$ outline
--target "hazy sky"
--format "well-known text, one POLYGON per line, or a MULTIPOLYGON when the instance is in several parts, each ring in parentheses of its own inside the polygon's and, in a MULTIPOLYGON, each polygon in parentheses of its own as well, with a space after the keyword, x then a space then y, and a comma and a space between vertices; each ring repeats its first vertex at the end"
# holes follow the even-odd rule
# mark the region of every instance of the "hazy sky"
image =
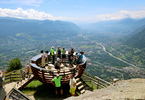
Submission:
POLYGON ((76 23, 93 23, 102 20, 107 20, 127 18, 141 18, 145 17, 145 0, 0 0, 0 16, 5 17, 12 17, 30 19, 38 19, 42 20, 46 19, 53 20, 61 20, 70 21, 76 23))

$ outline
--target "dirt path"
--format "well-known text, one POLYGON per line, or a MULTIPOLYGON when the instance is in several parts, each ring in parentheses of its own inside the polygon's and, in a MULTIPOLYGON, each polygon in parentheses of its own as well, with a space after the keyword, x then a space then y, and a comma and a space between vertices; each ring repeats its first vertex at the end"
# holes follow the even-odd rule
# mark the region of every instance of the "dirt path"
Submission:
POLYGON ((17 82, 13 82, 8 84, 7 84, 4 86, 5 88, 6 93, 8 94, 11 90, 11 89, 15 87, 16 83, 17 82))

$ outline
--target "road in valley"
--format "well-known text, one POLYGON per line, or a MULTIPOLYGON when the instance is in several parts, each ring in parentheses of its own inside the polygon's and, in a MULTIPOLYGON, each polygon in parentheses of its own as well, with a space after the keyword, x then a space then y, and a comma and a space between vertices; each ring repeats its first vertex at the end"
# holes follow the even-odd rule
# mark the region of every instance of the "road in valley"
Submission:
MULTIPOLYGON (((115 56, 109 52, 107 52, 105 46, 100 43, 96 42, 98 44, 98 45, 102 46, 104 52, 108 53, 111 57, 112 57, 125 63, 135 68, 139 68, 137 67, 133 64, 127 62, 123 60, 122 59, 115 56)), ((85 37, 83 37, 83 38, 92 42, 95 42, 95 41, 90 40, 85 37)))

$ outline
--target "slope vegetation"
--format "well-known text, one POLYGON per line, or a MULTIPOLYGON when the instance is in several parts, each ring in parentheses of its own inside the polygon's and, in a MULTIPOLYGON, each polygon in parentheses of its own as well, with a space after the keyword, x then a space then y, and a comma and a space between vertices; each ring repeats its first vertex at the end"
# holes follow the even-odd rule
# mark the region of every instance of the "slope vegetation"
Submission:
POLYGON ((125 40, 124 44, 128 45, 132 47, 139 48, 141 49, 145 47, 145 28, 141 30, 137 33, 131 36, 127 39, 125 40))

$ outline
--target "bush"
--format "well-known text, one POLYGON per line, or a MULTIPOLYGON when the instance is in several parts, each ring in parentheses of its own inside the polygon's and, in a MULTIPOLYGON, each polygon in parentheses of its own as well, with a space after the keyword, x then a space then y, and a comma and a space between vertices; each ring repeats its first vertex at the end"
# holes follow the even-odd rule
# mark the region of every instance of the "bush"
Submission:
POLYGON ((7 71, 9 72, 15 70, 21 69, 22 67, 21 61, 20 61, 18 57, 17 57, 13 59, 9 62, 7 71))

